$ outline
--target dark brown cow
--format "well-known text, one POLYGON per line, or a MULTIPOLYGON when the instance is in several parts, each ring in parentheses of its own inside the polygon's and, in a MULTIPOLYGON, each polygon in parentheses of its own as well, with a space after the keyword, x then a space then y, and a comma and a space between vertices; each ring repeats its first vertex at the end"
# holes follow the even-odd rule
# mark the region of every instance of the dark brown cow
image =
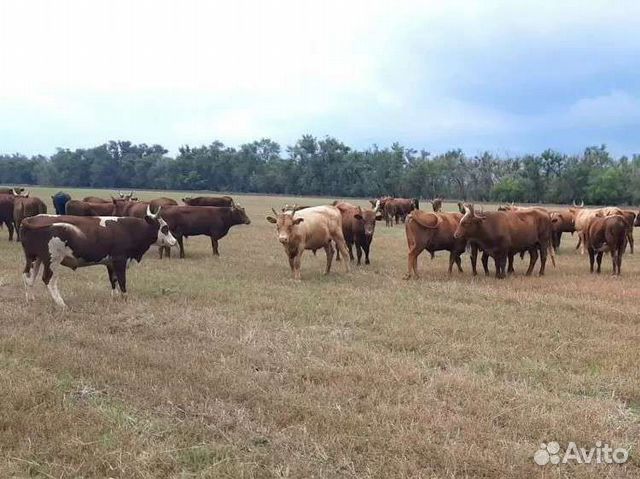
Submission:
POLYGON ((432 208, 434 212, 439 212, 442 210, 443 200, 442 198, 436 198, 430 201, 431 205, 432 203, 432 208))
POLYGON ((427 250, 432 256, 437 251, 446 250, 450 252, 449 259, 449 273, 452 273, 453 263, 457 265, 459 272, 462 272, 461 255, 465 250, 467 241, 462 237, 453 237, 463 215, 459 213, 429 213, 416 210, 407 216, 407 220, 405 224, 405 229, 408 246, 408 271, 404 279, 419 278, 417 267, 418 257, 423 250, 427 250))
MULTIPOLYGON (((183 236, 192 236, 205 235, 210 237, 213 256, 219 256, 218 241, 226 235, 233 225, 250 224, 250 220, 241 205, 235 204, 234 206, 228 207, 184 206, 171 206, 162 209, 162 216, 166 221, 180 248, 180 259, 185 257, 183 242, 183 236)), ((170 256, 170 250, 166 248, 167 255, 170 256)), ((161 258, 164 252, 161 248, 160 252, 161 258)))
MULTIPOLYGON (((145 202, 131 201, 123 199, 112 199, 113 209, 113 216, 128 216, 132 217, 143 218, 146 214, 147 208, 151 207, 150 206, 150 202, 145 202)), ((157 207, 156 209, 151 211, 157 211, 157 207)))
POLYGON ((32 197, 14 196, 14 208, 13 217, 15 226, 17 233, 17 238, 19 242, 21 240, 20 227, 23 220, 29 217, 41 214, 47 214, 47 207, 43 201, 36 197, 32 197))
POLYGON ((229 196, 214 197, 212 196, 201 196, 199 197, 188 197, 181 199, 185 204, 189 206, 209 206, 226 207, 230 207, 234 205, 234 200, 229 196))
POLYGON ((555 251, 558 251, 561 241, 562 234, 567 231, 573 235, 575 231, 575 221, 573 213, 567 209, 565 210, 558 210, 550 211, 552 226, 553 246, 555 251))
POLYGON ((89 196, 82 199, 83 202, 100 204, 98 203, 111 203, 111 200, 109 200, 94 196, 89 196))
MULTIPOLYGON (((365 264, 370 264, 369 256, 371 243, 373 239, 377 214, 375 210, 369 209, 364 210, 360 207, 346 202, 335 202, 333 206, 339 209, 342 217, 342 230, 349 254, 350 260, 354 261, 353 250, 353 246, 355 243, 357 258, 357 264, 360 265, 363 251, 365 256, 365 264)), ((336 261, 340 261, 340 253, 338 249, 336 257, 336 261)))
POLYGON ((389 215, 395 220, 395 224, 399 224, 400 220, 404 223, 408 214, 415 209, 419 209, 419 201, 416 199, 394 198, 386 202, 385 209, 389 208, 389 215))
POLYGON ((623 254, 626 246, 627 238, 628 223, 624 217, 620 215, 614 215, 610 216, 597 216, 591 219, 587 227, 583 230, 584 242, 589 252, 590 270, 592 274, 594 271, 594 259, 597 259, 597 273, 601 273, 601 265, 602 257, 604 252, 610 252, 612 257, 613 271, 612 275, 620 275, 623 254))
POLYGON ((172 246, 176 242, 163 219, 149 211, 145 219, 109 217, 90 217, 42 215, 28 218, 23 221, 20 229, 26 262, 23 274, 23 278, 26 289, 27 300, 33 297, 31 290, 39 271, 40 265, 44 266, 42 278, 56 304, 61 307, 66 307, 57 286, 59 264, 73 269, 100 264, 106 266, 113 294, 117 283, 122 294, 126 294, 126 267, 129 260, 141 261, 142 257, 152 244, 172 246))
POLYGON ((627 240, 629 244, 630 248, 630 253, 634 255, 634 243, 633 232, 634 226, 637 220, 637 215, 635 211, 629 210, 622 210, 622 214, 627 224, 627 240))
POLYGON ((177 206, 178 204, 176 200, 169 198, 165 197, 161 197, 149 201, 150 207, 152 211, 156 211, 160 207, 173 206, 177 206))
POLYGON ((454 235, 457 238, 464 238, 477 243, 482 250, 490 256, 494 258, 497 278, 506 278, 507 259, 510 264, 509 270, 512 270, 513 255, 527 250, 530 254, 530 263, 526 274, 531 275, 539 254, 541 260, 540 275, 544 274, 546 263, 547 251, 551 254, 552 261, 555 266, 555 259, 553 249, 551 245, 551 220, 548 214, 535 209, 527 211, 509 212, 490 212, 480 215, 476 214, 473 205, 465 204, 465 214, 462 218, 454 235))
POLYGON ((114 209, 114 205, 112 202, 104 203, 95 203, 76 200, 71 200, 66 203, 66 215, 83 216, 115 216, 114 209))
POLYGON ((0 227, 4 223, 7 227, 9 234, 9 241, 13 241, 14 227, 14 194, 0 194, 0 227))

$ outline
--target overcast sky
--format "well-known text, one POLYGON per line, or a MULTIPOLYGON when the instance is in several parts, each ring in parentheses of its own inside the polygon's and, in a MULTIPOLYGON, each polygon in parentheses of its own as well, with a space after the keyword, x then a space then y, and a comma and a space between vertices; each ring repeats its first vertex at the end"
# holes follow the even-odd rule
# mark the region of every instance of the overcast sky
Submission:
POLYGON ((640 1, 428 1, 348 0, 142 1, 62 1, 0 0, 0 152, 53 153, 56 147, 88 147, 113 139, 162 144, 173 152, 182 144, 200 145, 219 139, 232 146, 267 136, 287 146, 306 133, 334 136, 353 146, 388 145, 396 140, 407 146, 437 152, 459 147, 471 154, 487 149, 497 153, 539 152, 548 147, 570 153, 581 151, 585 146, 606 143, 615 154, 640 153, 640 1))

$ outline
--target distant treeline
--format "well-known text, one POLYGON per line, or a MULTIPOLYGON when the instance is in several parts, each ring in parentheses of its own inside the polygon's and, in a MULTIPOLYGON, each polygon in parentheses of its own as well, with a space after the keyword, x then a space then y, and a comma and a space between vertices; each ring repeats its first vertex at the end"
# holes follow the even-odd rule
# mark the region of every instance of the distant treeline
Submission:
POLYGON ((182 147, 175 158, 168 156, 165 148, 159 145, 133 144, 127 141, 114 141, 89 149, 59 149, 52 157, 39 156, 29 157, 19 154, 0 156, 0 184, 28 184, 121 189, 161 189, 202 190, 344 197, 374 197, 385 195, 428 198, 441 197, 480 201, 565 203, 583 200, 589 204, 640 204, 640 156, 613 158, 605 146, 589 147, 580 155, 566 155, 548 149, 539 155, 500 157, 487 152, 478 156, 467 156, 459 149, 436 155, 395 144, 388 148, 371 147, 365 150, 356 150, 333 138, 318 139, 306 134, 294 145, 282 150, 280 145, 266 138, 234 148, 219 142, 199 147, 182 147))

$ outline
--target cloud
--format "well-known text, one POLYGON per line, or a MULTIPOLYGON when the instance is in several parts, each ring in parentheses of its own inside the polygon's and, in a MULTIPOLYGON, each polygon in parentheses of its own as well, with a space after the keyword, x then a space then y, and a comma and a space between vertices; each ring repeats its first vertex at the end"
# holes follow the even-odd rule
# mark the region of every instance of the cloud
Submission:
POLYGON ((603 141, 638 151, 638 140, 618 128, 638 125, 638 87, 640 3, 629 1, 554 2, 448 1, 315 1, 307 0, 214 2, 162 0, 96 2, 25 0, 0 4, 0 42, 11 47, 0 49, 0 145, 5 151, 50 152, 57 146, 89 146, 115 137, 163 144, 176 152, 178 145, 208 143, 217 138, 231 145, 267 136, 286 145, 305 133, 332 135, 358 147, 395 141, 434 151, 460 147, 471 150, 505 148, 518 150, 543 149, 551 142, 570 150, 603 141))

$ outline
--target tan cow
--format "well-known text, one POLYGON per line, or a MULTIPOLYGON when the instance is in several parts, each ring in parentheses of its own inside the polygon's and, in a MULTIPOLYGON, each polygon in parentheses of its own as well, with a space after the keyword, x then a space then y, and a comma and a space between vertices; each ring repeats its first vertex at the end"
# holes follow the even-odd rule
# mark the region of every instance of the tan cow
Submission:
POLYGON ((574 204, 574 207, 569 208, 569 212, 573 215, 575 230, 578 234, 578 244, 576 245, 576 249, 581 249, 581 254, 585 254, 584 231, 588 226, 592 219, 598 216, 603 216, 603 217, 615 215, 623 216, 623 213, 621 209, 616 207, 607 207, 595 209, 590 209, 584 208, 584 203, 579 207, 574 204))
MULTIPOLYGON (((290 266, 294 279, 301 279, 300 265, 302 256, 305 250, 316 250, 324 248, 326 255, 326 265, 325 274, 330 273, 334 250, 332 240, 345 258, 349 257, 342 229, 342 217, 340 212, 336 207, 328 205, 306 208, 301 210, 285 211, 278 213, 272 209, 275 216, 267 216, 267 221, 271 223, 276 224, 278 239, 283 246, 288 257, 290 266)), ((343 261, 345 272, 349 272, 349 261, 343 261)))

